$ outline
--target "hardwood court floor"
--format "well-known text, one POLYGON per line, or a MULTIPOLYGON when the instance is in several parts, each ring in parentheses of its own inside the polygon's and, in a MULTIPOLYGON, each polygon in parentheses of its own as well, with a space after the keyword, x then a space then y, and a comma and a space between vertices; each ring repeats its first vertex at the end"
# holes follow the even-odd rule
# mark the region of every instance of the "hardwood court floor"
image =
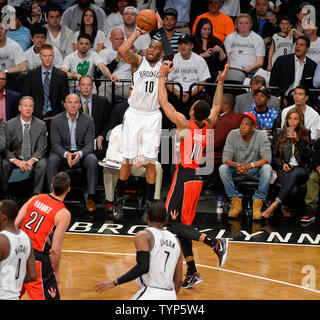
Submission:
MULTIPOLYGON (((278 300, 285 299, 320 300, 320 262, 319 258, 320 248, 316 246, 230 242, 227 261, 223 269, 219 268, 217 257, 208 246, 194 242, 195 257, 198 268, 204 282, 190 289, 181 289, 178 298, 184 300, 211 300, 234 299, 249 300, 259 299, 278 300), (307 288, 308 282, 311 287, 307 288)), ((127 271, 135 264, 135 249, 132 237, 121 236, 83 235, 68 233, 65 237, 60 268, 61 272, 60 289, 61 299, 66 300, 129 300, 140 287, 133 281, 99 294, 92 290, 96 283, 107 280, 111 280, 121 275, 127 271)))

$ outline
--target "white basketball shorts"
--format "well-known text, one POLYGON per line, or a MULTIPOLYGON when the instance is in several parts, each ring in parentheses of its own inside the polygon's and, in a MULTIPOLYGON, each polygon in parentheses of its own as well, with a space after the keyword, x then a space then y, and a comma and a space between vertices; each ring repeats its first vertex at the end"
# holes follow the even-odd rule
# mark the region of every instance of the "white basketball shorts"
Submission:
POLYGON ((123 122, 122 133, 122 145, 121 150, 124 159, 133 160, 139 155, 141 155, 148 160, 156 160, 158 157, 161 135, 162 121, 162 115, 160 110, 146 113, 138 111, 129 107, 125 113, 123 122))
POLYGON ((166 290, 150 287, 144 287, 135 294, 131 299, 132 300, 177 300, 177 298, 175 290, 166 290))

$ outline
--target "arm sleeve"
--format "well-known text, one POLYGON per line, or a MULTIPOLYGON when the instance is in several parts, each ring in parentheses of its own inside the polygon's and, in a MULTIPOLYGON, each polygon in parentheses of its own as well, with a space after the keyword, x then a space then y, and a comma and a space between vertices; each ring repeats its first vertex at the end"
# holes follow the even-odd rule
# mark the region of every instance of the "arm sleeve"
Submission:
POLYGON ((172 61, 174 56, 174 53, 170 42, 164 29, 165 28, 160 28, 159 31, 161 35, 163 48, 164 52, 164 60, 168 60, 172 61))
POLYGON ((150 257, 150 252, 144 251, 137 251, 136 256, 136 258, 137 264, 125 274, 118 278, 117 281, 119 285, 133 280, 146 273, 149 271, 150 257))

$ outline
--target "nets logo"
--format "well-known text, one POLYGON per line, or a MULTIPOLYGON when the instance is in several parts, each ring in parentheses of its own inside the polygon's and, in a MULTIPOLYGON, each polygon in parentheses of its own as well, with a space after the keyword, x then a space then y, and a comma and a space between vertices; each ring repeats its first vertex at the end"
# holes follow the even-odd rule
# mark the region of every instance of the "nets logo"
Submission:
POLYGON ((16 10, 13 6, 7 5, 5 5, 2 9, 1 11, 2 25, 4 29, 15 29, 16 27, 16 10))

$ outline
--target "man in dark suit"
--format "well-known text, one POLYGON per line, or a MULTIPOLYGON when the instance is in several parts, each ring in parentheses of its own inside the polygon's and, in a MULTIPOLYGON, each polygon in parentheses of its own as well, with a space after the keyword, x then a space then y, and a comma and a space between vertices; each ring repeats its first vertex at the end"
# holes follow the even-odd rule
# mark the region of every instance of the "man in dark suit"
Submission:
POLYGON ((52 151, 49 156, 47 170, 47 176, 49 188, 53 177, 61 170, 66 168, 85 167, 87 172, 88 197, 87 206, 88 211, 96 211, 95 200, 96 189, 98 174, 98 161, 94 151, 95 126, 93 118, 83 112, 79 112, 81 108, 80 97, 75 94, 69 94, 66 98, 64 105, 65 111, 55 116, 51 122, 51 137, 52 151))
POLYGON ((33 190, 33 194, 38 194, 42 193, 44 179, 46 172, 47 160, 45 157, 45 151, 47 143, 47 132, 45 122, 33 116, 34 104, 33 98, 29 96, 25 96, 20 99, 19 108, 20 114, 6 123, 6 145, 5 156, 2 162, 2 182, 4 194, 8 192, 8 181, 12 171, 15 168, 20 168, 21 172, 25 172, 33 170, 34 179, 33 190))
MULTIPOLYGON (((286 97, 291 100, 291 97, 287 97, 292 88, 293 89, 300 85, 304 85, 309 88, 313 88, 313 78, 317 65, 314 61, 307 57, 306 55, 310 48, 310 40, 305 36, 301 36, 297 38, 297 40, 294 49, 294 54, 284 55, 277 58, 273 66, 271 71, 269 85, 272 87, 278 87, 283 90, 286 97)), ((278 94, 280 97, 280 91, 278 94)))
POLYGON ((7 83, 6 74, 5 72, 0 72, 0 118, 2 118, 4 122, 6 122, 11 119, 17 116, 19 112, 18 111, 18 107, 19 103, 20 95, 19 93, 5 88, 7 83))
POLYGON ((94 86, 93 81, 91 77, 87 75, 84 75, 80 77, 78 89, 79 88, 82 107, 82 111, 93 117, 95 126, 95 148, 97 157, 101 160, 104 158, 106 151, 106 144, 107 124, 110 117, 111 111, 111 105, 107 99, 107 98, 93 94, 92 93, 94 86))
POLYGON ((66 97, 69 93, 69 86, 66 73, 58 69, 53 66, 54 53, 53 46, 46 44, 40 48, 40 58, 43 64, 39 67, 28 71, 24 86, 22 91, 23 95, 31 95, 35 101, 35 105, 34 116, 44 120, 49 119, 63 111, 63 103, 66 97))

